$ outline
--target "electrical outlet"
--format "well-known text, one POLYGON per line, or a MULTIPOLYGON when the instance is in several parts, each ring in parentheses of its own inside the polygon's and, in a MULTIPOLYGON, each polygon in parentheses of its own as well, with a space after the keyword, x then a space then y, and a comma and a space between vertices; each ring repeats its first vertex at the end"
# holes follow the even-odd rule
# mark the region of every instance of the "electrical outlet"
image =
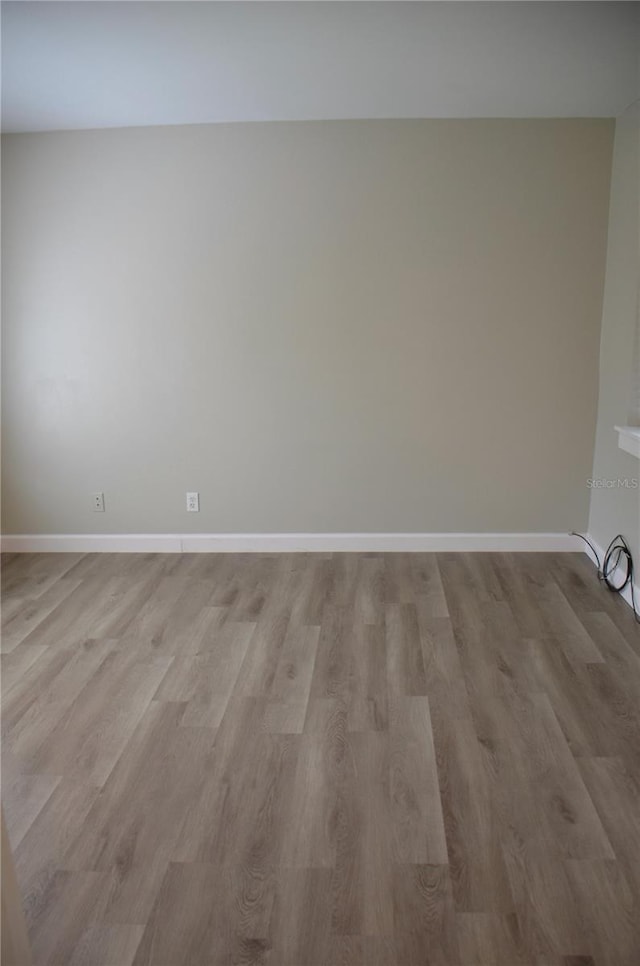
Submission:
POLYGON ((105 512, 104 493, 102 492, 97 492, 93 494, 93 508, 94 512, 105 512))
POLYGON ((199 492, 186 492, 186 508, 188 512, 199 512, 199 492))

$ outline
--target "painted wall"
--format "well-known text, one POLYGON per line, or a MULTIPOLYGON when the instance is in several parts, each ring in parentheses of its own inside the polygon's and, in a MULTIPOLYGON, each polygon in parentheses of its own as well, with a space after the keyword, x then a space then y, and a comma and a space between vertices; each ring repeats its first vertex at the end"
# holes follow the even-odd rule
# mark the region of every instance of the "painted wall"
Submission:
POLYGON ((6 136, 3 142, 3 532, 562 531, 587 527, 595 422, 613 123, 607 120, 433 120, 246 124, 6 136), (201 513, 185 512, 185 490, 200 490, 201 513), (91 492, 104 490, 107 513, 93 514, 91 492))
POLYGON ((640 102, 634 108, 616 122, 612 176, 605 291, 603 311, 600 368, 600 386, 593 480, 599 485, 592 490, 589 529, 591 534, 604 549, 619 532, 623 534, 630 546, 636 565, 640 568, 640 461, 618 447, 618 437, 614 425, 640 425, 636 394, 637 376, 633 369, 637 362, 640 316, 640 102))

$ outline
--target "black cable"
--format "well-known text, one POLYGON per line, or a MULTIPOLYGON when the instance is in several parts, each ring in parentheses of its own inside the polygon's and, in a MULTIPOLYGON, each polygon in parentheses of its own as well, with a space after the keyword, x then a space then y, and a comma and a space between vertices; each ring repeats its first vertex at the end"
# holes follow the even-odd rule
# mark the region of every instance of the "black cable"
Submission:
POLYGON ((605 554, 602 567, 602 579, 610 591, 620 593, 628 584, 630 588, 631 603, 636 620, 640 623, 640 617, 636 609, 634 591, 634 566, 631 552, 623 536, 619 533, 611 542, 605 554), (623 582, 616 586, 609 575, 615 573, 622 558, 626 564, 626 573, 623 582))
POLYGON ((574 535, 578 537, 584 541, 590 548, 595 557, 595 561, 597 565, 597 571, 599 579, 602 579, 602 574, 599 556, 595 548, 588 538, 581 534, 575 531, 571 531, 569 535, 574 535))
POLYGON ((605 553, 601 565, 598 553, 592 543, 582 534, 572 531, 572 535, 579 536, 589 547, 594 555, 598 570, 598 577, 605 585, 610 592, 621 593, 629 584, 630 588, 631 605, 634 613, 635 620, 640 624, 640 615, 636 608, 634 582, 634 567, 632 555, 629 547, 622 534, 617 534, 610 543, 605 553), (613 580, 613 576, 620 565, 622 559, 627 567, 623 578, 617 585, 613 580))

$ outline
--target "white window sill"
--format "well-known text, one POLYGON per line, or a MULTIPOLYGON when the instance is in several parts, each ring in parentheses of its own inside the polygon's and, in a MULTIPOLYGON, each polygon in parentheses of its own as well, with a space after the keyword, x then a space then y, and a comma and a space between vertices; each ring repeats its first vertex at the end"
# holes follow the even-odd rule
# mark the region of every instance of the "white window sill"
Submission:
POLYGON ((639 459, 640 459, 640 427, 626 426, 615 426, 618 436, 618 446, 622 449, 639 459))

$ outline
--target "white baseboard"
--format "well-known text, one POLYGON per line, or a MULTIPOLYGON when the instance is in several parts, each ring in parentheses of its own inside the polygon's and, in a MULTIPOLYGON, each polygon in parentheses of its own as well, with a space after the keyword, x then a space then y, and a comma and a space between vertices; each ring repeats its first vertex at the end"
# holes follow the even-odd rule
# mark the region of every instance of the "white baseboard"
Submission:
POLYGON ((5 535, 0 539, 3 552, 161 552, 165 553, 228 552, 351 552, 363 551, 394 552, 403 551, 428 552, 509 551, 574 552, 583 550, 582 540, 566 533, 283 533, 221 534, 77 534, 5 535))
POLYGON ((41 553, 78 552, 82 553, 105 552, 128 552, 141 553, 156 552, 161 553, 182 552, 181 539, 180 534, 35 534, 33 535, 3 535, 0 539, 2 552, 41 553))
MULTIPOLYGON (((601 566, 606 552, 606 548, 601 547, 597 541, 589 534, 586 535, 596 551, 598 555, 601 566)), ((629 583, 620 593, 620 597, 631 607, 633 607, 631 588, 629 583)), ((612 579, 617 583, 624 579, 625 571, 623 567, 619 567, 611 575, 612 579)), ((635 598, 636 608, 640 608, 640 584, 634 581, 633 589, 635 598)), ((598 565, 590 548, 585 544, 583 549, 596 568, 598 565)), ((634 561, 634 566, 640 566, 640 561, 634 561)))

